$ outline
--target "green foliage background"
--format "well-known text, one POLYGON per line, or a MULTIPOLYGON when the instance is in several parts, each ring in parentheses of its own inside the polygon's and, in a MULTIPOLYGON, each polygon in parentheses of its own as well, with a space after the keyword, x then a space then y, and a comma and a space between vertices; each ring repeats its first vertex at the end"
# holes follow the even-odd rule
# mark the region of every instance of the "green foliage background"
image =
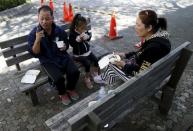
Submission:
POLYGON ((6 9, 12 8, 22 4, 26 2, 26 0, 0 0, 0 11, 2 11, 6 9))

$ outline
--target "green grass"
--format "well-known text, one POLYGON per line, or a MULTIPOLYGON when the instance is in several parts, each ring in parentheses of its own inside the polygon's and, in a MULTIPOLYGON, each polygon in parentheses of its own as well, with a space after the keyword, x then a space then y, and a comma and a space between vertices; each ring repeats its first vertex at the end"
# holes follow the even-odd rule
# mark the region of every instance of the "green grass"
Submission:
POLYGON ((15 7, 24 3, 26 3, 26 0, 0 0, 0 11, 1 11, 11 8, 15 7))

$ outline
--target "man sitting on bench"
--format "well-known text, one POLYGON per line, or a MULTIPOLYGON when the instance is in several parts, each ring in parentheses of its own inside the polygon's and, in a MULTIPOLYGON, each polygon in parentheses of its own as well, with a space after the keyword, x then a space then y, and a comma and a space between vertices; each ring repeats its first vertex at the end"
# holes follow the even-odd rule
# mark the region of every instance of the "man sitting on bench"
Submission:
POLYGON ((71 103, 71 102, 70 98, 76 101, 79 97, 77 93, 75 91, 75 87, 79 78, 80 73, 70 56, 67 52, 69 45, 66 32, 65 32, 58 26, 53 22, 53 13, 49 6, 45 5, 44 5, 39 8, 38 13, 38 17, 39 25, 33 29, 29 35, 28 42, 29 48, 29 52, 35 57, 39 58, 41 64, 44 68, 49 77, 50 78, 51 78, 55 85, 58 90, 60 98, 61 98, 63 104, 67 105, 71 103), (66 74, 67 84, 65 88, 65 83, 64 74, 66 74))
POLYGON ((145 40, 144 44, 142 46, 139 50, 135 52, 125 53, 115 53, 125 59, 125 60, 116 61, 111 64, 111 63, 108 65, 105 71, 101 76, 97 77, 95 77, 95 81, 98 81, 98 83, 104 83, 104 81, 108 82, 108 84, 112 84, 115 80, 117 77, 121 78, 125 81, 129 80, 128 76, 134 76, 135 73, 145 69, 149 66, 163 57, 169 53, 171 49, 171 45, 169 39, 168 40, 169 35, 167 31, 167 22, 165 18, 158 18, 156 13, 152 10, 144 10, 139 12, 136 22, 136 24, 135 28, 136 32, 139 37, 143 37, 145 40))

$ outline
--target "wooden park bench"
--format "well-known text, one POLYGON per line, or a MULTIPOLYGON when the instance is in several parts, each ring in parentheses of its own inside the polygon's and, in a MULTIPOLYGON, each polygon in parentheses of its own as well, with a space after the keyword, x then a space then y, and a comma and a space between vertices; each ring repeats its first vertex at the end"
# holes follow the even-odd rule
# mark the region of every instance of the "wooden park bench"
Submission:
MULTIPOLYGON (((33 105, 37 105, 39 103, 37 94, 36 93, 37 88, 44 84, 48 83, 48 77, 47 75, 41 67, 39 63, 29 69, 38 69, 41 71, 37 79, 34 84, 27 84, 21 83, 21 79, 24 75, 27 70, 23 70, 22 68, 23 67, 19 65, 23 62, 33 58, 33 56, 27 51, 28 47, 27 42, 28 34, 15 38, 0 42, 0 48, 2 49, 2 53, 8 67, 11 66, 15 65, 17 70, 17 73, 14 74, 13 79, 19 88, 20 91, 25 93, 29 93, 30 94, 33 105)), ((91 49, 95 55, 99 58, 108 53, 108 51, 98 45, 92 44, 91 47, 91 49)), ((69 36, 69 31, 70 25, 68 22, 67 24, 61 25, 61 28, 65 30, 69 36)), ((90 20, 89 18, 88 21, 88 29, 91 29, 90 20)))
POLYGON ((107 93, 105 97, 98 99, 98 92, 95 92, 90 95, 82 100, 61 112, 49 119, 45 122, 48 127, 53 131, 78 131, 82 130, 97 131, 103 130, 103 128, 109 126, 110 129, 113 125, 127 114, 131 113, 140 102, 143 102, 144 98, 151 96, 160 90, 162 90, 162 96, 159 103, 159 108, 162 114, 167 114, 169 110, 172 103, 173 96, 175 92, 178 82, 187 64, 190 57, 191 57, 192 51, 187 48, 188 45, 190 45, 190 42, 186 42, 181 45, 175 49, 170 52, 169 54, 150 66, 146 71, 141 72, 134 77, 132 77, 129 81, 125 82, 113 90, 109 93, 107 93), (89 102, 98 100, 92 106, 88 106, 89 102))

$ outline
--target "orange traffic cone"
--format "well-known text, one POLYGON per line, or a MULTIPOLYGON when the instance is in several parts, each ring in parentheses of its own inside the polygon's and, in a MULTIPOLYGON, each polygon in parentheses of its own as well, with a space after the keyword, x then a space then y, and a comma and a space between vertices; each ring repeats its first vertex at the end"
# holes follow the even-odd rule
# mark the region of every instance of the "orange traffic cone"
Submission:
POLYGON ((114 39, 118 39, 124 37, 122 36, 118 36, 116 29, 116 20, 114 12, 113 13, 111 17, 110 28, 110 29, 108 33, 107 37, 112 40, 114 39))
POLYGON ((114 39, 117 35, 116 28, 116 21, 114 13, 111 18, 110 29, 109 34, 108 34, 110 39, 114 39))
POLYGON ((71 3, 69 3, 69 15, 68 13, 69 17, 69 18, 70 23, 73 19, 74 15, 71 3))
POLYGON ((66 6, 66 2, 64 2, 63 11, 63 15, 64 19, 63 17, 64 22, 67 21, 68 21, 69 17, 68 10, 66 6))
POLYGON ((50 0, 49 5, 53 12, 54 12, 54 5, 52 0, 50 0))

